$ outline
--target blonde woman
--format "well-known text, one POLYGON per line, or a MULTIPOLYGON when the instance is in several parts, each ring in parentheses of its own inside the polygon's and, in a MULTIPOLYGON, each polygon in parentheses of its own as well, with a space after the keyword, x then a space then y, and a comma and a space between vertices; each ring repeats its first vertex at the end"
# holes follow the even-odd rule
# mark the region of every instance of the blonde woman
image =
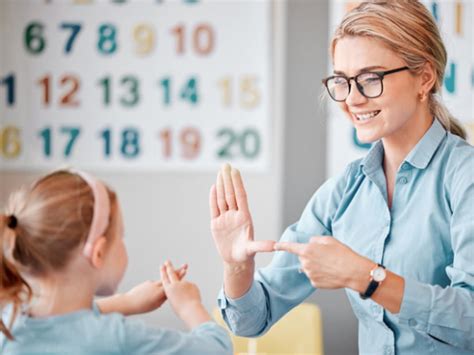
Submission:
POLYGON ((287 312, 307 298, 316 288, 329 289, 345 288, 355 314, 359 321, 359 349, 361 354, 471 354, 474 350, 474 148, 465 141, 465 132, 439 100, 447 55, 434 19, 420 2, 395 0, 362 3, 347 14, 335 32, 331 45, 334 74, 323 81, 331 98, 337 102, 355 128, 360 141, 375 143, 366 156, 349 164, 344 173, 325 182, 309 201, 298 222, 288 227, 279 242, 255 241, 244 187, 238 171, 227 166, 222 169, 210 193, 211 227, 216 246, 224 262, 224 286, 218 300, 224 318, 236 335, 257 336, 264 333, 287 312), (254 254, 267 251, 277 250, 271 265, 254 273, 254 254))

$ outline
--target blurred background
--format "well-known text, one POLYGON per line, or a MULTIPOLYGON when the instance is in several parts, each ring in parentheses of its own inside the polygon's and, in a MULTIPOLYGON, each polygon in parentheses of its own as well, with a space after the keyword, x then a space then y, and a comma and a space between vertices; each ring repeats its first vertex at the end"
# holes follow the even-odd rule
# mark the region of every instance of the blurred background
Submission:
MULTIPOLYGON (((328 44, 332 31, 347 10, 356 5, 354 1, 299 0, 0 0, 0 204, 2 208, 10 191, 53 169, 70 165, 95 173, 118 192, 125 219, 129 266, 119 291, 124 291, 145 280, 159 278, 159 265, 168 258, 176 264, 189 263, 189 278, 200 286, 204 303, 209 310, 216 306, 216 296, 222 284, 222 267, 209 230, 208 192, 222 163, 228 162, 241 170, 247 188, 257 239, 278 239, 285 227, 298 219, 307 201, 323 181, 343 170, 347 163, 365 154, 370 147, 357 141, 351 126, 334 105, 324 98, 321 80, 331 72, 328 44)), ((474 90, 473 1, 423 1, 437 19, 449 54, 443 96, 449 108, 466 126, 472 144, 474 135, 474 90)), ((322 309, 325 354, 357 354, 357 323, 343 291, 316 291, 308 301, 318 304, 322 309)), ((153 325, 185 329, 165 304, 161 309, 141 317, 153 325)), ((257 264, 264 267, 271 260, 271 255, 258 255, 257 264)))

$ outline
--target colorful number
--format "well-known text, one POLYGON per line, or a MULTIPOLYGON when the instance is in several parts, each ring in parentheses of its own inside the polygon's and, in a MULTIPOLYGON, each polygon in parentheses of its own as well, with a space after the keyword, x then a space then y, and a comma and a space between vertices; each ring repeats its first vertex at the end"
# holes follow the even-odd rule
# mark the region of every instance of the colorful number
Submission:
POLYGON ((135 40, 136 44, 136 52, 140 55, 145 55, 150 53, 154 49, 155 43, 155 32, 152 26, 144 24, 140 24, 135 27, 133 31, 133 36, 135 40))
POLYGON ((13 106, 15 103, 15 75, 11 74, 0 80, 0 85, 5 85, 6 87, 6 105, 9 106, 13 106))
POLYGON ((60 28, 65 30, 69 30, 71 31, 68 39, 65 45, 64 52, 67 54, 71 52, 74 42, 81 29, 81 24, 77 23, 60 23, 60 28))
POLYGON ((46 41, 43 37, 43 33, 44 25, 39 22, 32 22, 26 27, 24 34, 24 40, 26 48, 28 52, 34 55, 40 54, 44 49, 46 45, 46 41))
MULTIPOLYGON (((198 81, 196 77, 190 77, 183 85, 181 89, 179 97, 184 101, 188 101, 192 105, 196 105, 199 101, 199 92, 198 81)), ((163 89, 163 104, 168 107, 171 103, 171 91, 172 89, 171 84, 171 80, 168 76, 159 81, 163 89)))
POLYGON ((99 27, 99 34, 98 49, 101 54, 108 55, 113 53, 117 50, 117 46, 116 37, 117 31, 115 26, 111 24, 104 24, 99 27))
POLYGON ((201 55, 207 55, 211 53, 213 49, 214 45, 214 33, 210 25, 206 24, 198 25, 194 31, 193 38, 193 42, 194 48, 197 53, 201 55))
POLYGON ((188 101, 191 104, 195 105, 198 101, 198 93, 197 82, 196 78, 192 77, 186 83, 181 91, 180 97, 184 100, 188 101))
POLYGON ((218 137, 226 137, 226 140, 223 145, 218 151, 217 154, 219 158, 227 159, 231 159, 242 154, 245 158, 252 159, 257 157, 260 151, 260 146, 261 146, 259 133, 253 129, 246 129, 240 134, 236 133, 232 128, 224 128, 219 130, 217 134, 218 137), (235 152, 236 148, 238 152, 235 152))
MULTIPOLYGON (((68 139, 65 147, 63 152, 63 156, 68 159, 72 154, 73 147, 77 140, 81 132, 79 127, 60 127, 59 132, 63 134, 68 135, 68 139)), ((52 157, 53 136, 51 127, 46 127, 39 132, 39 136, 43 141, 43 152, 46 157, 52 157)))
MULTIPOLYGON (((120 81, 120 85, 126 88, 126 93, 118 99, 122 105, 130 107, 137 105, 139 103, 140 99, 139 80, 135 76, 129 75, 123 77, 120 81)), ((108 76, 99 80, 98 84, 103 87, 103 102, 104 106, 110 106, 111 102, 112 79, 108 76)))
POLYGON ((6 126, 0 130, 0 155, 7 159, 12 159, 18 157, 21 152, 21 146, 22 148, 20 137, 20 131, 17 127, 11 126, 6 126))
POLYGON ((123 156, 127 158, 133 158, 137 156, 140 152, 139 135, 138 130, 130 128, 123 131, 122 134, 122 138, 121 151, 123 156))
MULTIPOLYGON (((259 105, 261 100, 261 96, 260 91, 257 86, 257 78, 253 76, 245 76, 239 80, 239 104, 242 108, 249 109, 253 109, 259 105)), ((218 81, 218 85, 221 89, 222 93, 222 102, 223 106, 227 107, 231 107, 234 100, 233 97, 233 81, 230 77, 226 77, 218 81)))
MULTIPOLYGON (((137 157, 140 153, 140 135, 137 129, 129 128, 122 131, 121 137, 122 139, 120 147, 120 151, 122 155, 126 158, 133 158, 137 157)), ((104 154, 106 158, 110 157, 112 153, 112 132, 110 128, 107 128, 100 132, 100 136, 104 141, 104 154)))
MULTIPOLYGON (((79 106, 79 102, 76 97, 80 87, 80 82, 78 78, 74 76, 70 75, 64 75, 59 79, 60 86, 66 89, 62 96, 60 97, 59 101, 59 105, 67 107, 75 107, 79 106)), ((42 101, 44 106, 49 106, 51 103, 51 75, 46 75, 39 80, 38 79, 38 83, 42 88, 43 95, 42 96, 42 101)))
MULTIPOLYGON (((214 48, 214 32, 211 26, 207 24, 199 24, 193 31, 192 42, 193 48, 196 53, 200 55, 209 55, 214 48)), ((176 39, 176 50, 177 54, 181 55, 185 53, 186 30, 184 25, 180 24, 172 28, 171 32, 175 35, 176 39)))
POLYGON ((120 101, 124 106, 130 106, 128 107, 134 106, 138 103, 140 98, 139 93, 139 82, 137 78, 133 76, 125 76, 120 82, 122 86, 124 86, 128 87, 128 95, 121 98, 120 101))
MULTIPOLYGON (((179 141, 181 148, 181 156, 185 159, 191 160, 196 158, 199 156, 201 149, 201 143, 202 139, 199 130, 193 127, 186 127, 181 130, 179 134, 179 141)), ((165 158, 169 158, 172 156, 173 136, 171 128, 166 128, 160 131, 159 135, 163 143, 163 147, 162 151, 165 158)))

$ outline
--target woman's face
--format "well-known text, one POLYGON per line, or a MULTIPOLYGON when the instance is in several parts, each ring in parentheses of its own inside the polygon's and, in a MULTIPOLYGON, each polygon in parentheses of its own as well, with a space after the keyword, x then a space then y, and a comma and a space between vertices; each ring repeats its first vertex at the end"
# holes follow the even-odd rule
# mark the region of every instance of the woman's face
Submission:
MULTIPOLYGON (((416 122, 417 111, 419 102, 420 80, 406 70, 387 75, 383 80, 383 94, 379 97, 370 99, 365 97, 358 91, 354 81, 352 79, 350 94, 344 102, 340 102, 340 106, 355 127, 358 139, 362 142, 367 143, 394 136, 402 136, 407 134, 416 122), (364 115, 370 119, 360 120, 360 115, 364 115)), ((368 37, 349 37, 341 38, 336 44, 334 54, 334 73, 348 77, 354 76, 362 72, 373 71, 385 71, 407 66, 404 61, 379 41, 368 37)))

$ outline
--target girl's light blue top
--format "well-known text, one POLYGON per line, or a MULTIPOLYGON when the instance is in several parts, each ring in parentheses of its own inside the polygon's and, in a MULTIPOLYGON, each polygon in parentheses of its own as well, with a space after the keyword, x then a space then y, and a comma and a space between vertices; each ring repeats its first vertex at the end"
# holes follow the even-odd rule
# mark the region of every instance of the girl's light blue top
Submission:
MULTIPOLYGON (((405 288, 400 313, 392 314, 370 299, 362 300, 356 292, 345 289, 359 324, 359 349, 361 354, 474 354, 474 148, 465 141, 447 132, 436 119, 430 128, 406 158, 398 170, 391 209, 388 208, 386 182, 382 165, 384 152, 382 142, 377 142, 364 158, 351 162, 341 176, 330 179, 319 188, 307 205, 298 222, 288 227, 280 240, 305 243, 313 236, 322 235, 333 236, 360 254, 384 266, 405 279, 405 288)), ((257 336, 262 334, 292 308, 302 302, 315 290, 304 273, 298 273, 299 263, 297 256, 281 251, 276 253, 270 265, 258 271, 253 284, 249 291, 239 299, 228 299, 221 290, 218 301, 225 320, 236 334, 246 336, 257 336)))
MULTIPOLYGON (((7 340, 0 332, 0 354, 7 354, 127 354, 178 354, 182 355, 197 354, 232 354, 232 345, 227 331, 213 322, 204 323, 187 332, 150 327, 140 320, 127 318, 117 313, 101 314, 95 304, 93 310, 84 310, 62 315, 43 318, 33 318, 21 315, 17 319, 13 328, 14 341, 7 340)), ((3 315, 4 323, 8 325, 10 309, 3 315)))

